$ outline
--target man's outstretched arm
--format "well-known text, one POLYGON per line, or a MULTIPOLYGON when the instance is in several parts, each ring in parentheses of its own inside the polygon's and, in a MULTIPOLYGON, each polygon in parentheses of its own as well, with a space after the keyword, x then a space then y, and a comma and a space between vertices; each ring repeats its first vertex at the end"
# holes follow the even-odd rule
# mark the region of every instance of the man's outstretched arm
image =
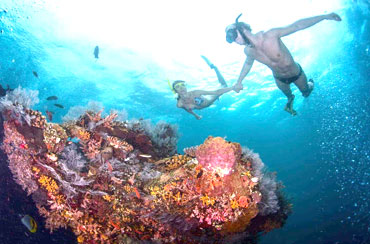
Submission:
POLYGON ((243 79, 244 79, 251 69, 252 66, 255 60, 248 55, 242 68, 241 72, 237 81, 235 85, 234 84, 234 89, 237 93, 238 92, 243 89, 242 83, 243 79))
POLYGON ((279 37, 287 36, 300 30, 302 30, 312 26, 322 21, 323 20, 330 20, 341 21, 341 19, 339 15, 335 13, 330 13, 332 14, 321 15, 307 18, 299 20, 290 25, 286 27, 278 28, 271 29, 270 31, 266 32, 266 34, 271 34, 276 35, 279 37))

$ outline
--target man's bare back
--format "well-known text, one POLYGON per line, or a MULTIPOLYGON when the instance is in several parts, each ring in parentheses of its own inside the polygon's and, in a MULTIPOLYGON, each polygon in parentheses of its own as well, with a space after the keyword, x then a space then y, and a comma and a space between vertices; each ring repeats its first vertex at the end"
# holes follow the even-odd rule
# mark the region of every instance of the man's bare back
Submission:
POLYGON ((305 29, 325 19, 339 21, 342 19, 335 13, 330 14, 317 16, 299 20, 292 24, 286 27, 272 29, 266 32, 259 32, 252 35, 250 26, 242 22, 235 21, 236 23, 228 26, 226 29, 227 37, 227 41, 231 43, 235 42, 240 45, 245 45, 244 53, 247 57, 239 77, 235 86, 235 91, 238 92, 243 89, 242 82, 245 77, 249 72, 255 60, 268 66, 272 72, 278 87, 288 98, 288 102, 285 107, 285 110, 293 115, 296 115, 293 105, 294 96, 290 88, 290 84, 293 83, 298 87, 304 97, 308 97, 313 89, 313 80, 307 82, 307 78, 301 66, 295 62, 291 54, 280 38, 289 35, 297 31, 305 29))

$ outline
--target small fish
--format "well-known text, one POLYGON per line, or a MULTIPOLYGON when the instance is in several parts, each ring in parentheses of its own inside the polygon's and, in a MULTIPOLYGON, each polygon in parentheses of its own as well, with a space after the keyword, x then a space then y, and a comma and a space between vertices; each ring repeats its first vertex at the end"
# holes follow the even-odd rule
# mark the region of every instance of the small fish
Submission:
POLYGON ((150 158, 153 156, 146 154, 141 154, 137 156, 145 158, 150 158))
POLYGON ((27 228, 31 233, 35 233, 37 230, 37 224, 35 220, 30 216, 29 215, 25 215, 21 220, 21 221, 27 228))
POLYGON ((63 109, 65 107, 63 105, 59 104, 54 104, 54 106, 58 107, 63 109))
POLYGON ((137 188, 135 187, 133 187, 134 191, 136 195, 136 197, 140 199, 141 197, 141 196, 137 188))
POLYGON ((37 78, 39 77, 37 72, 35 71, 33 71, 33 75, 37 78))
POLYGON ((111 179, 114 183, 121 184, 122 184, 123 181, 115 177, 111 177, 111 179))
POLYGON ((46 113, 50 122, 51 120, 52 122, 53 116, 54 113, 51 111, 46 110, 46 113))
POLYGON ((94 55, 97 60, 99 57, 99 48, 97 45, 94 50, 94 55))
POLYGON ((50 96, 45 100, 56 100, 59 98, 56 96, 50 96))

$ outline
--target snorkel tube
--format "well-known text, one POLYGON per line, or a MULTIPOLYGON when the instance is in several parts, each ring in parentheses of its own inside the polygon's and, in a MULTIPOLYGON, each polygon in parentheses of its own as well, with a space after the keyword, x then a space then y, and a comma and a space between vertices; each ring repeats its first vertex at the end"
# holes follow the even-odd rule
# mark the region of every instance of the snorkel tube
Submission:
POLYGON ((240 15, 236 18, 235 23, 236 28, 239 32, 246 44, 250 46, 251 44, 249 40, 245 35, 243 31, 240 23, 239 22, 239 18, 240 18, 242 14, 243 13, 239 14, 240 15))
POLYGON ((176 92, 173 87, 169 79, 167 79, 168 85, 173 94, 176 94, 176 92))

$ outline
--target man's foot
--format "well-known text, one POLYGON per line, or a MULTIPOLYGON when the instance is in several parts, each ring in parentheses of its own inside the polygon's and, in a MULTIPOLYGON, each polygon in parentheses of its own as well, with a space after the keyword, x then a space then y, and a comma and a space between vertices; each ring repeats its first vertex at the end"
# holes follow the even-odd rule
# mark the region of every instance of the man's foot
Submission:
POLYGON ((295 96, 293 94, 292 97, 288 99, 288 103, 286 105, 284 109, 286 111, 292 115, 294 116, 298 114, 297 113, 293 108, 293 104, 295 96))
POLYGON ((308 83, 307 81, 308 88, 309 89, 301 94, 305 97, 308 97, 310 95, 314 88, 314 83, 313 79, 309 79, 308 83))
POLYGON ((312 78, 310 80, 309 78, 308 85, 311 92, 314 88, 314 82, 312 78))
POLYGON ((206 56, 201 55, 201 58, 209 65, 211 69, 214 69, 215 68, 214 64, 211 63, 208 59, 209 58, 204 57, 206 56))

